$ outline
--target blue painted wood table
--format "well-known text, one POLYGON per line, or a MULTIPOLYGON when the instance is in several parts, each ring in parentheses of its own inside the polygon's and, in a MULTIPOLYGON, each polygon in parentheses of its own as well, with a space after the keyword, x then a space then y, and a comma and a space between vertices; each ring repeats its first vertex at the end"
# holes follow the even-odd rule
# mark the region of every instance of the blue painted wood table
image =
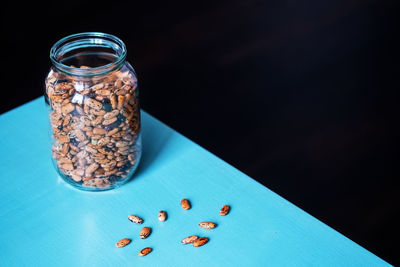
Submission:
POLYGON ((39 98, 0 116, 0 177, 2 185, 0 189, 0 266, 385 266, 389 264, 303 211, 146 113, 142 111, 143 145, 143 157, 136 175, 126 185, 114 190, 103 192, 85 192, 72 188, 59 178, 50 160, 50 142, 48 132, 47 113, 43 99, 39 98), (210 242, 201 247, 180 244, 181 239, 192 234, 209 237, 210 242), (148 239, 139 239, 139 232, 143 226, 149 226, 154 230, 148 239), (130 214, 140 215, 145 221, 143 225, 135 225, 126 218, 130 214), (209 230, 198 227, 200 221, 212 221, 218 224, 217 228, 209 230), (115 248, 115 242, 126 237, 132 239, 132 243, 123 248, 115 248), (228 216, 219 216, 219 210, 226 203, 233 208, 228 216), (179 205, 182 198, 190 199, 193 209, 185 210, 179 205), (168 221, 159 222, 157 216, 160 209, 168 212, 168 221), (154 250, 146 257, 139 257, 138 252, 145 247, 150 247, 154 250))

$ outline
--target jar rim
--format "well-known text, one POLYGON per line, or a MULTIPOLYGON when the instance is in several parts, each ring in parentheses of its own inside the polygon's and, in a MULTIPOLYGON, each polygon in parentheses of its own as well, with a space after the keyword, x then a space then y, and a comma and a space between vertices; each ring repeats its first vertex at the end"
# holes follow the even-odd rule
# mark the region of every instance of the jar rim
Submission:
POLYGON ((78 76, 93 76, 102 75, 119 68, 123 65, 126 59, 126 53, 127 55, 126 47, 122 40, 115 36, 114 35, 100 32, 84 32, 80 33, 74 34, 65 37, 57 41, 50 50, 50 59, 54 67, 63 72, 69 75, 78 76), (83 48, 84 47, 105 47, 110 48, 115 51, 117 57, 116 60, 110 63, 96 67, 86 68, 82 68, 66 65, 59 60, 60 56, 61 55, 79 48, 83 48))

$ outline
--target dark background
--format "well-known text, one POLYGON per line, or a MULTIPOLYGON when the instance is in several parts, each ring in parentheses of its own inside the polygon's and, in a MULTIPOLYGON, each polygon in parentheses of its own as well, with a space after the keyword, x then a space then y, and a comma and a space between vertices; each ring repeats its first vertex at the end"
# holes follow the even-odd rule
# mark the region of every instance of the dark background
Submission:
POLYGON ((399 62, 397 58, 398 8, 396 1, 363 0, 317 1, 238 1, 228 0, 205 2, 182 1, 176 2, 124 1, 90 2, 89 1, 40 2, 5 4, 1 17, 3 57, 1 112, 5 112, 43 94, 43 80, 50 66, 49 51, 52 44, 66 35, 87 31, 100 31, 115 34, 127 44, 128 60, 138 73, 142 108, 159 119, 367 249, 393 264, 400 264, 396 235, 398 234, 395 215, 399 215, 399 187, 395 177, 399 177, 397 155, 398 115, 399 62))

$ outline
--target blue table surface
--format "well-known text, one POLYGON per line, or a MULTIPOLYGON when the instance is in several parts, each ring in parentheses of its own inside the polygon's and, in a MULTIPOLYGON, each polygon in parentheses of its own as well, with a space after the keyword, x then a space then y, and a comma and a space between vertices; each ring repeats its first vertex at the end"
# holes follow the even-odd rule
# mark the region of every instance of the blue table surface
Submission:
POLYGON ((389 264, 300 209, 241 172, 146 113, 142 111, 143 147, 143 157, 137 172, 127 184, 117 189, 104 192, 84 192, 73 188, 61 180, 52 165, 50 158, 50 139, 48 131, 48 117, 43 98, 39 98, 0 116, 0 177, 2 184, 0 188, 0 266, 388 266, 389 264), (209 243, 202 247, 180 244, 181 239, 192 234, 209 237, 209 243), (148 239, 139 239, 139 232, 143 226, 149 226, 154 230, 148 239), (143 225, 135 225, 126 218, 130 214, 140 215, 145 221, 143 225), (210 230, 202 229, 197 224, 202 221, 214 221, 219 227, 210 230), (123 248, 115 248, 115 242, 126 237, 132 239, 132 243, 123 248), (193 208, 185 211, 179 206, 182 198, 190 199, 193 208), (224 217, 219 215, 219 210, 225 203, 232 206, 230 214, 224 217), (144 257, 138 257, 138 251, 145 247, 153 247, 153 252, 144 257), (157 216, 160 209, 168 212, 168 221, 159 222, 157 216))

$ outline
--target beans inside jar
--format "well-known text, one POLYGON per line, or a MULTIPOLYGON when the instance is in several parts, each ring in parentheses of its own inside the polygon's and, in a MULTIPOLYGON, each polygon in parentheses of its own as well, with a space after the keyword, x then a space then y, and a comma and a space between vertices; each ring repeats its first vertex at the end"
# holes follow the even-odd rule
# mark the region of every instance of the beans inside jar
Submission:
MULTIPOLYGON (((73 53, 67 57, 59 51, 59 57, 52 58, 53 65, 46 79, 46 90, 45 97, 49 107, 52 141, 52 155, 55 166, 62 178, 80 189, 89 190, 101 190, 110 189, 125 182, 134 172, 140 159, 141 151, 140 124, 140 113, 137 83, 137 79, 132 67, 114 50, 114 54, 108 50, 101 52, 73 53), (84 65, 85 62, 92 65, 84 65)), ((95 35, 88 37, 96 39, 101 37, 95 35)), ((118 45, 123 45, 120 39, 118 45)), ((62 47, 63 44, 55 43, 62 47)))

